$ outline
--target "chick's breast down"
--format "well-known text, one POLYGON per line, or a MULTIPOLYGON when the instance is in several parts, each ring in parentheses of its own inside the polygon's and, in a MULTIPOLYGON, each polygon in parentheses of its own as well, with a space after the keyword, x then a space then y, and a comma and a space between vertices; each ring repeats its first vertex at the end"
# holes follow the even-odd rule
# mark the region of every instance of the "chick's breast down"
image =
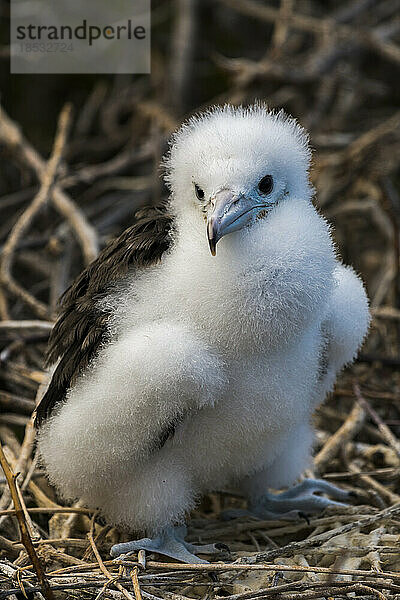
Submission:
MULTIPOLYGON (((39 430, 39 449, 51 482, 68 498, 82 498, 88 505, 97 507, 113 522, 150 535, 181 520, 202 493, 230 484, 259 495, 261 486, 279 487, 293 483, 310 461, 313 434, 310 423, 312 412, 331 388, 338 371, 355 356, 368 327, 368 305, 363 285, 354 272, 337 261, 327 224, 312 206, 308 184, 303 190, 291 186, 291 177, 268 215, 220 240, 216 257, 210 255, 205 236, 204 216, 188 198, 186 207, 177 193, 192 197, 193 181, 178 189, 179 165, 173 164, 171 208, 175 210, 175 224, 171 245, 159 264, 127 273, 120 286, 110 289, 98 305, 98 310, 108 314, 108 336, 89 366, 79 375, 65 396, 39 430)), ((213 160, 213 187, 248 177, 249 168, 231 153, 240 151, 235 135, 236 113, 231 112, 232 121, 225 136, 235 138, 235 147, 220 166, 220 180, 213 160)), ((293 134, 293 122, 274 116, 273 126, 281 128, 271 144, 275 155, 293 134)), ((281 166, 271 162, 277 182, 292 163, 284 159, 281 166)), ((196 136, 202 125, 202 119, 191 124, 196 136)), ((260 120, 270 118, 264 109, 258 108, 260 120)), ((191 137, 185 129, 180 144, 191 137)), ((254 126, 251 113, 248 128, 254 126)))

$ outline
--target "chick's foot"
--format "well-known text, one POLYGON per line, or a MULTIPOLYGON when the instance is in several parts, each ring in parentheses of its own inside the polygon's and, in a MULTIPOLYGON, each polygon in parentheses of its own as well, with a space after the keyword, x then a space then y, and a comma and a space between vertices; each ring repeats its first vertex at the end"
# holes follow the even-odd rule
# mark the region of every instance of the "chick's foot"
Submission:
POLYGON ((201 563, 208 564, 208 561, 197 557, 195 553, 211 555, 217 554, 228 549, 222 544, 218 544, 198 545, 186 542, 184 538, 186 534, 186 527, 171 527, 160 535, 154 538, 145 538, 124 543, 116 544, 112 546, 110 553, 112 557, 118 557, 123 554, 131 554, 140 550, 143 550, 163 555, 184 563, 195 564, 201 563))
POLYGON ((345 506, 347 501, 354 495, 352 492, 345 491, 326 481, 317 479, 306 479, 297 485, 284 492, 273 494, 267 492, 253 501, 249 501, 248 510, 230 510, 223 513, 223 518, 228 519, 243 516, 255 516, 261 519, 271 520, 280 519, 296 519, 302 516, 319 512, 330 506, 345 506), (315 495, 321 493, 329 494, 330 498, 323 496, 315 495))

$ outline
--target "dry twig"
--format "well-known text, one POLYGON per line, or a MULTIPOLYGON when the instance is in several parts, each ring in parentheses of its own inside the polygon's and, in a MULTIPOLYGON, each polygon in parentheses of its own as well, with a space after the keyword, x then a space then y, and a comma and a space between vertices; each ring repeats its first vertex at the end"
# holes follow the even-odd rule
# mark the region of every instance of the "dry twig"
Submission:
POLYGON ((2 446, 0 445, 0 464, 4 472, 10 492, 13 501, 20 530, 21 540, 31 560, 44 594, 46 600, 54 600, 54 596, 51 590, 40 561, 34 548, 27 523, 20 494, 16 482, 16 476, 13 472, 5 456, 2 446))

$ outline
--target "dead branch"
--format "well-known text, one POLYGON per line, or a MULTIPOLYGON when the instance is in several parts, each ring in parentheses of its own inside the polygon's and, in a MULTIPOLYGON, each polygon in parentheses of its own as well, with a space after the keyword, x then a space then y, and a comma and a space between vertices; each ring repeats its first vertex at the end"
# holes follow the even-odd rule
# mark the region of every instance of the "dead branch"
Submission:
POLYGON ((23 299, 40 318, 47 318, 49 314, 49 308, 34 297, 16 282, 12 274, 12 269, 14 258, 14 254, 20 239, 25 235, 33 220, 48 200, 56 181, 57 171, 61 161, 67 138, 71 117, 72 105, 66 104, 60 114, 53 150, 49 160, 43 170, 40 189, 28 207, 23 213, 12 229, 3 248, 0 265, 0 277, 2 282, 11 293, 23 299))
MULTIPOLYGON (((69 223, 81 245, 83 254, 87 263, 89 263, 97 256, 98 250, 97 233, 87 221, 85 217, 74 202, 62 189, 55 185, 52 190, 51 196, 54 206, 59 212, 69 223)), ((36 151, 24 137, 18 127, 5 112, 3 108, 0 109, 0 141, 11 149, 16 157, 21 163, 30 167, 35 173, 40 181, 43 179, 46 166, 44 161, 36 151)))
POLYGON ((368 413, 376 424, 383 437, 391 448, 392 448, 400 458, 400 442, 393 434, 390 430, 388 426, 384 423, 377 413, 371 406, 367 400, 362 396, 360 388, 357 384, 354 387, 354 392, 357 398, 357 401, 364 411, 368 413))
POLYGON ((348 417, 341 427, 336 431, 334 435, 330 437, 324 446, 315 457, 314 462, 315 468, 319 471, 321 471, 327 463, 331 461, 333 457, 335 457, 341 447, 359 431, 363 425, 366 415, 365 410, 360 405, 356 403, 348 417))
POLYGON ((132 596, 117 580, 118 578, 112 576, 112 575, 106 567, 101 557, 94 541, 93 534, 94 521, 92 517, 92 522, 91 529, 88 533, 87 536, 101 571, 105 576, 109 582, 112 582, 127 600, 135 600, 132 596))
POLYGON ((54 600, 54 596, 48 582, 41 564, 33 545, 26 520, 20 495, 17 487, 16 478, 6 458, 0 443, 0 463, 6 477, 10 492, 13 501, 20 530, 21 540, 32 562, 44 595, 47 600, 54 600))
MULTIPOLYGON (((321 19, 292 12, 287 16, 288 24, 293 28, 319 35, 325 35, 329 34, 337 36, 338 40, 347 40, 354 41, 375 51, 387 59, 396 63, 400 63, 400 50, 398 46, 390 42, 384 42, 375 34, 367 30, 362 30, 339 24, 332 19, 327 18, 321 19)), ((280 17, 280 13, 279 9, 259 3, 254 0, 220 0, 220 2, 235 10, 252 17, 264 20, 268 22, 275 23, 280 17)))

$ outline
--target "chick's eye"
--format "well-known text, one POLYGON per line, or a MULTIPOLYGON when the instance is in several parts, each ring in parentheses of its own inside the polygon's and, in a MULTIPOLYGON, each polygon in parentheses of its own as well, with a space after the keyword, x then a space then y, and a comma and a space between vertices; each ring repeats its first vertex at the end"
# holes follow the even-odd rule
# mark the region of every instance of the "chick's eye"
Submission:
POLYGON ((261 193, 265 195, 271 193, 271 192, 273 188, 273 179, 271 175, 265 175, 259 182, 258 184, 258 188, 261 193))
POLYGON ((205 196, 205 194, 202 188, 200 188, 196 183, 195 185, 195 191, 196 195, 199 200, 203 200, 205 196))

